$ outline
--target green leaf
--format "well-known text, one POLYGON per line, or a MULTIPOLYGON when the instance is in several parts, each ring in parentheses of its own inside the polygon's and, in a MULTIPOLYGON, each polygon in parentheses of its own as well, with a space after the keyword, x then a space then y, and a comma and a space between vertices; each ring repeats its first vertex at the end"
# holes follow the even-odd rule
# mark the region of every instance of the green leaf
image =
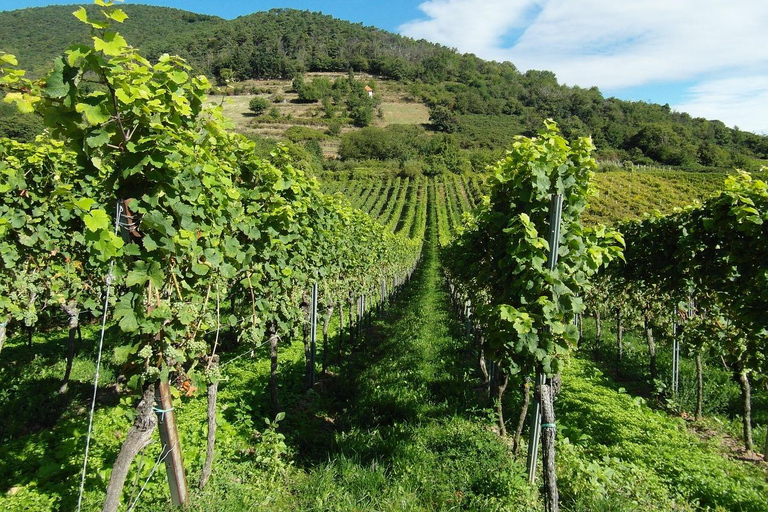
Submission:
POLYGON ((149 277, 144 270, 131 270, 126 277, 125 285, 130 287, 137 285, 144 285, 149 277))
POLYGON ((115 9, 111 11, 104 14, 107 16, 107 17, 119 23, 123 23, 128 17, 122 9, 115 9))
POLYGON ((126 245, 125 244, 124 253, 125 255, 132 256, 139 256, 141 253, 140 247, 136 244, 130 243, 126 245))
POLYGON ((234 278, 237 272, 236 268, 228 263, 224 263, 220 268, 221 276, 227 279, 231 279, 234 278))
POLYGON ((207 275, 210 269, 207 265, 201 264, 193 264, 192 266, 192 270, 195 274, 200 275, 207 275))
POLYGON ((106 229, 110 226, 110 218, 104 210, 98 209, 89 212, 83 219, 86 225, 89 230, 94 232, 99 230, 106 229))
POLYGON ((124 332, 132 332, 137 330, 139 326, 138 322, 133 311, 127 310, 123 315, 119 323, 120 328, 124 332))
POLYGON ((86 24, 94 28, 99 29, 105 29, 109 27, 109 23, 96 21, 89 18, 86 11, 84 7, 82 7, 76 11, 72 13, 77 19, 86 24))
POLYGON ((126 40, 122 36, 115 32, 106 32, 104 35, 104 39, 94 36, 93 38, 94 42, 94 47, 97 51, 101 51, 108 56, 117 56, 122 54, 124 50, 128 45, 126 40))
POLYGON ((9 103, 16 103, 18 110, 22 113, 30 113, 34 112, 34 105, 41 99, 30 95, 16 92, 12 92, 5 95, 4 102, 9 103))
POLYGON ((114 348, 113 352, 114 354, 113 363, 120 365, 124 364, 127 362, 131 355, 135 354, 138 350, 139 345, 137 343, 132 345, 128 345, 118 346, 114 348))
POLYGON ((158 245, 149 235, 145 234, 144 234, 142 238, 142 242, 145 249, 150 252, 155 250, 156 248, 157 250, 158 245))
POLYGON ((181 84, 185 83, 188 79, 188 75, 186 72, 182 71, 174 71, 169 74, 169 76, 173 82, 177 84, 181 84))
POLYGON ((86 9, 83 7, 81 7, 71 14, 77 18, 77 19, 84 23, 88 23, 88 17, 86 9))
POLYGON ((84 211, 89 211, 95 202, 93 199, 89 198, 85 197, 87 198, 81 198, 77 200, 74 201, 75 206, 76 206, 84 211))
POLYGON ((87 145, 92 148, 96 148, 101 147, 106 145, 110 142, 111 138, 111 134, 106 130, 102 129, 98 129, 93 131, 86 139, 87 145))
POLYGON ((69 48, 65 53, 68 65, 73 67, 77 65, 80 60, 84 58, 92 52, 91 48, 87 46, 83 45, 77 45, 69 48))
POLYGON ((153 285, 157 288, 161 288, 165 281, 165 275, 162 270, 158 262, 153 262, 150 267, 149 277, 153 285))
POLYGON ((15 56, 14 55, 5 53, 5 54, 0 55, 0 61, 13 66, 17 66, 18 62, 15 56))
POLYGON ((46 94, 53 98, 62 98, 68 95, 72 89, 74 85, 72 81, 77 75, 77 70, 68 65, 63 57, 55 59, 53 68, 46 79, 45 88, 46 94))
POLYGON ((109 120, 111 116, 102 103, 102 97, 90 97, 85 100, 89 102, 79 102, 75 107, 76 111, 85 115, 87 122, 92 125, 98 125, 104 123, 109 120))

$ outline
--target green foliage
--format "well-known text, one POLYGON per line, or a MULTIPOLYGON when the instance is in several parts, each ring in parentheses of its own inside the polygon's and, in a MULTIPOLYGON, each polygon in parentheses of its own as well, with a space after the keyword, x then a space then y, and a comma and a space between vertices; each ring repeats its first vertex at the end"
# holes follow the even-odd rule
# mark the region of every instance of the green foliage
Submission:
POLYGON ((4 103, 0 103, 0 138, 7 138, 14 139, 21 142, 31 142, 43 131, 43 126, 39 119, 19 113, 13 106, 4 103))
POLYGON ((763 257, 768 217, 768 188, 765 182, 746 173, 742 172, 726 178, 723 191, 700 206, 687 209, 665 217, 651 216, 639 222, 626 224, 621 227, 628 242, 627 263, 612 268, 611 277, 621 286, 629 285, 645 287, 643 294, 648 300, 663 302, 663 293, 671 294, 669 302, 687 304, 692 295, 700 307, 708 309, 709 314, 687 328, 699 331, 691 336, 691 340, 709 339, 712 346, 735 361, 737 367, 761 371, 765 364, 763 355, 766 351, 766 299, 765 288, 768 283, 768 271, 763 257))
POLYGON ((378 105, 380 101, 379 96, 370 96, 366 90, 364 84, 359 81, 354 81, 350 83, 350 90, 346 99, 346 106, 350 117, 354 125, 360 127, 365 127, 371 124, 373 120, 374 110, 378 105))
POLYGON ((257 116, 262 114, 267 111, 270 105, 269 101, 265 98, 258 96, 250 100, 248 107, 251 112, 257 116))
MULTIPOLYGON (((5 58, 0 83, 8 92, 5 100, 16 102, 21 110, 33 109, 43 116, 54 134, 68 139, 83 167, 73 168, 74 178, 95 192, 86 205, 72 199, 71 204, 82 215, 84 238, 78 238, 90 264, 96 267, 123 253, 123 240, 113 235, 106 198, 120 197, 126 220, 140 219, 142 229, 126 228, 125 239, 141 241, 124 246, 126 258, 117 258, 114 274, 127 289, 115 304, 114 317, 121 330, 142 340, 126 339, 141 356, 142 367, 150 360, 160 362, 147 368, 147 377, 155 377, 166 363, 181 373, 206 351, 206 342, 196 335, 214 326, 212 291, 239 282, 257 296, 276 295, 281 300, 252 306, 244 325, 263 330, 266 322, 276 322, 280 329, 294 328, 292 320, 301 316, 295 291, 313 277, 346 275, 354 267, 354 289, 375 286, 379 278, 401 272, 418 251, 418 243, 379 235, 382 228, 350 211, 341 201, 320 197, 316 184, 293 166, 287 149, 277 148, 267 162, 253 157, 254 146, 241 137, 225 132, 218 110, 202 111, 203 96, 209 85, 204 77, 190 77, 188 66, 178 57, 162 56, 155 65, 145 60, 103 21, 93 21, 84 10, 76 14, 94 28, 93 46, 75 45, 60 59, 43 84, 27 80, 15 67, 15 59, 5 58), (378 242, 358 258, 336 258, 350 249, 340 230, 351 229, 352 241, 374 235, 378 242), (94 90, 83 77, 98 80, 102 87, 94 90), (148 353, 140 348, 146 344, 152 347, 148 353)), ((13 264, 21 257, 5 251, 4 256, 13 264)), ((119 10, 104 11, 114 21, 119 10)))
POLYGON ((437 105, 430 108, 430 115, 429 120, 435 130, 453 134, 457 129, 458 123, 456 116, 446 107, 442 105, 437 105))
POLYGON ((304 80, 303 76, 300 75, 293 79, 293 89, 298 95, 300 101, 307 102, 316 102, 322 99, 330 96, 332 84, 328 78, 320 77, 312 79, 312 81, 308 83, 304 80))
POLYGON ((258 441, 255 447, 254 454, 254 462, 263 467, 271 474, 273 482, 277 476, 284 472, 286 467, 286 460, 289 450, 285 442, 285 435, 277 431, 279 424, 285 417, 285 412, 279 412, 274 420, 265 419, 266 427, 262 432, 255 432, 254 436, 258 441))
POLYGON ((622 239, 619 234, 600 227, 594 230, 583 229, 580 219, 590 190, 589 183, 596 165, 590 154, 593 148, 590 139, 579 139, 570 144, 560 135, 555 124, 550 122, 536 139, 519 138, 503 160, 496 165, 491 183, 490 205, 483 209, 444 255, 452 278, 471 301, 484 331, 493 358, 509 373, 528 373, 539 366, 548 374, 557 373, 564 356, 577 339, 577 331, 572 322, 574 315, 581 313, 584 307, 579 295, 588 285, 587 279, 601 267, 621 255, 622 239), (550 248, 547 240, 552 194, 563 194, 563 209, 558 248, 559 258, 553 271, 548 268, 550 248))
POLYGON ((58 307, 74 299, 93 311, 97 306, 93 298, 98 295, 101 285, 93 274, 99 263, 90 259, 83 246, 89 242, 110 247, 120 247, 122 242, 100 226, 96 220, 107 215, 87 195, 91 187, 87 184, 79 182, 74 171, 75 155, 66 149, 62 143, 41 137, 33 144, 23 144, 7 139, 0 139, 0 193, 6 198, 0 208, 0 256, 3 262, 0 283, 0 322, 12 320, 31 327, 37 322, 39 313, 47 306, 58 307))
MULTIPOLYGON (((255 145, 241 136, 227 132, 218 109, 203 110, 207 79, 189 75, 190 68, 180 57, 161 56, 154 65, 142 57, 110 26, 125 16, 109 2, 95 19, 82 9, 74 15, 93 28, 92 45, 72 45, 42 82, 27 79, 12 55, 0 54, 0 87, 20 111, 40 114, 51 133, 68 144, 40 139, 31 145, 2 140, 2 191, 14 200, 5 202, 0 231, 4 272, 14 275, 0 289, 0 320, 36 324, 37 300, 44 304, 74 301, 95 308, 104 277, 109 271, 118 291, 111 306, 113 336, 122 344, 113 349, 126 364, 131 387, 172 374, 174 382, 193 382, 200 377, 194 366, 211 350, 206 333, 222 329, 219 307, 223 290, 240 288, 243 310, 226 318, 226 326, 243 331, 242 343, 258 343, 268 325, 287 337, 300 329, 304 315, 300 298, 311 282, 319 281, 333 292, 326 300, 376 291, 382 280, 402 276, 418 258, 422 240, 397 236, 339 198, 321 195, 317 183, 292 164, 290 148, 278 146, 265 160, 255 156, 255 145), (111 211, 118 197, 118 227, 113 227, 111 211)), ((268 446, 274 451, 280 447, 274 425, 270 425, 268 446)))

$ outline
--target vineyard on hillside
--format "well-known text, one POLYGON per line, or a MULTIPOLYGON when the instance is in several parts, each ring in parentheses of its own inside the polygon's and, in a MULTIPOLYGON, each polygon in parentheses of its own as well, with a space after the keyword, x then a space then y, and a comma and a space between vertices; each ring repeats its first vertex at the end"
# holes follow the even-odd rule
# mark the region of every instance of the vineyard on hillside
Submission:
MULTIPOLYGON (((600 172, 588 137, 567 139, 550 119, 536 137, 519 137, 486 173, 416 172, 404 165, 305 172, 287 145, 275 145, 265 157, 255 142, 230 130, 219 109, 205 102, 210 84, 181 58, 164 55, 150 63, 115 30, 127 15, 110 1, 95 0, 100 12, 77 10, 74 16, 93 31, 91 43, 69 47, 44 80, 28 79, 14 56, 0 52, 0 88, 19 111, 39 117, 49 130, 31 143, 0 138, 0 382, 0 507, 10 511, 309 510, 635 511, 766 510, 768 475, 768 316, 768 187, 762 173, 703 174, 626 170, 600 172)), ((421 170, 446 169, 444 161, 421 170)))

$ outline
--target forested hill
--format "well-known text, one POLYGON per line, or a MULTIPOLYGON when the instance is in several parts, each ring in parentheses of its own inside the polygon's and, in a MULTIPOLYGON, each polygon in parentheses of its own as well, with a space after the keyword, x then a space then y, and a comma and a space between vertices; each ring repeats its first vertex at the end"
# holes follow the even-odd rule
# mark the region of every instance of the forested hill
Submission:
MULTIPOLYGON (((454 134, 464 148, 498 148, 508 143, 513 135, 535 133, 545 118, 554 117, 568 137, 592 134, 602 160, 630 160, 636 163, 659 163, 692 169, 741 167, 758 168, 768 156, 768 138, 728 127, 718 121, 710 121, 671 111, 669 106, 604 98, 597 88, 568 87, 558 83, 554 74, 548 71, 519 72, 512 63, 489 62, 436 44, 414 40, 371 27, 339 20, 319 13, 282 9, 256 13, 229 21, 173 9, 130 4, 124 7, 130 18, 120 31, 151 60, 166 52, 182 55, 201 71, 216 79, 289 78, 306 71, 362 71, 405 83, 411 96, 429 105, 433 129, 454 134)), ((41 74, 47 63, 72 41, 89 36, 73 17, 65 24, 74 6, 56 6, 0 13, 0 50, 18 55, 22 66, 41 74)))
MULTIPOLYGON (((59 55, 72 43, 89 41, 90 33, 87 26, 70 14, 78 9, 78 5, 61 5, 0 12, 0 49, 17 56, 21 65, 35 76, 39 76, 50 69, 52 59, 59 55)), ((227 21, 220 18, 170 8, 130 4, 123 7, 130 18, 118 29, 133 46, 140 48, 145 56, 156 56, 165 52, 180 53, 181 46, 177 46, 177 40, 187 38, 194 39, 196 35, 227 21)), ((96 7, 86 0, 83 4, 91 17, 96 18, 100 16, 96 7)))

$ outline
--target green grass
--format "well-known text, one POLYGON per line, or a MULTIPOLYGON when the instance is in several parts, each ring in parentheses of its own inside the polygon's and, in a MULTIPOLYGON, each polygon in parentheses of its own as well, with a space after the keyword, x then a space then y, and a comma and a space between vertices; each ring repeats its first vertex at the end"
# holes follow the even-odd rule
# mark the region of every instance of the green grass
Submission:
MULTIPOLYGON (((703 441, 687 430, 684 419, 671 417, 662 411, 650 409, 641 398, 631 396, 621 389, 616 389, 612 381, 592 363, 576 358, 564 374, 563 387, 556 406, 561 419, 560 434, 568 439, 563 465, 577 467, 576 471, 570 470, 577 482, 585 480, 593 486, 593 495, 612 494, 636 504, 630 510, 640 509, 649 510, 719 510, 764 511, 768 488, 764 469, 725 458, 714 441, 703 441), (575 465, 571 457, 581 459, 575 465)), ((564 500, 569 501, 570 486, 577 491, 583 484, 571 485, 566 469, 564 500)), ((573 499, 576 503, 581 499, 577 492, 573 499)))
POLYGON ((411 102, 398 101, 396 102, 382 102, 380 108, 383 115, 380 119, 375 119, 374 126, 387 126, 393 124, 412 124, 421 125, 429 123, 429 110, 424 104, 411 102))

